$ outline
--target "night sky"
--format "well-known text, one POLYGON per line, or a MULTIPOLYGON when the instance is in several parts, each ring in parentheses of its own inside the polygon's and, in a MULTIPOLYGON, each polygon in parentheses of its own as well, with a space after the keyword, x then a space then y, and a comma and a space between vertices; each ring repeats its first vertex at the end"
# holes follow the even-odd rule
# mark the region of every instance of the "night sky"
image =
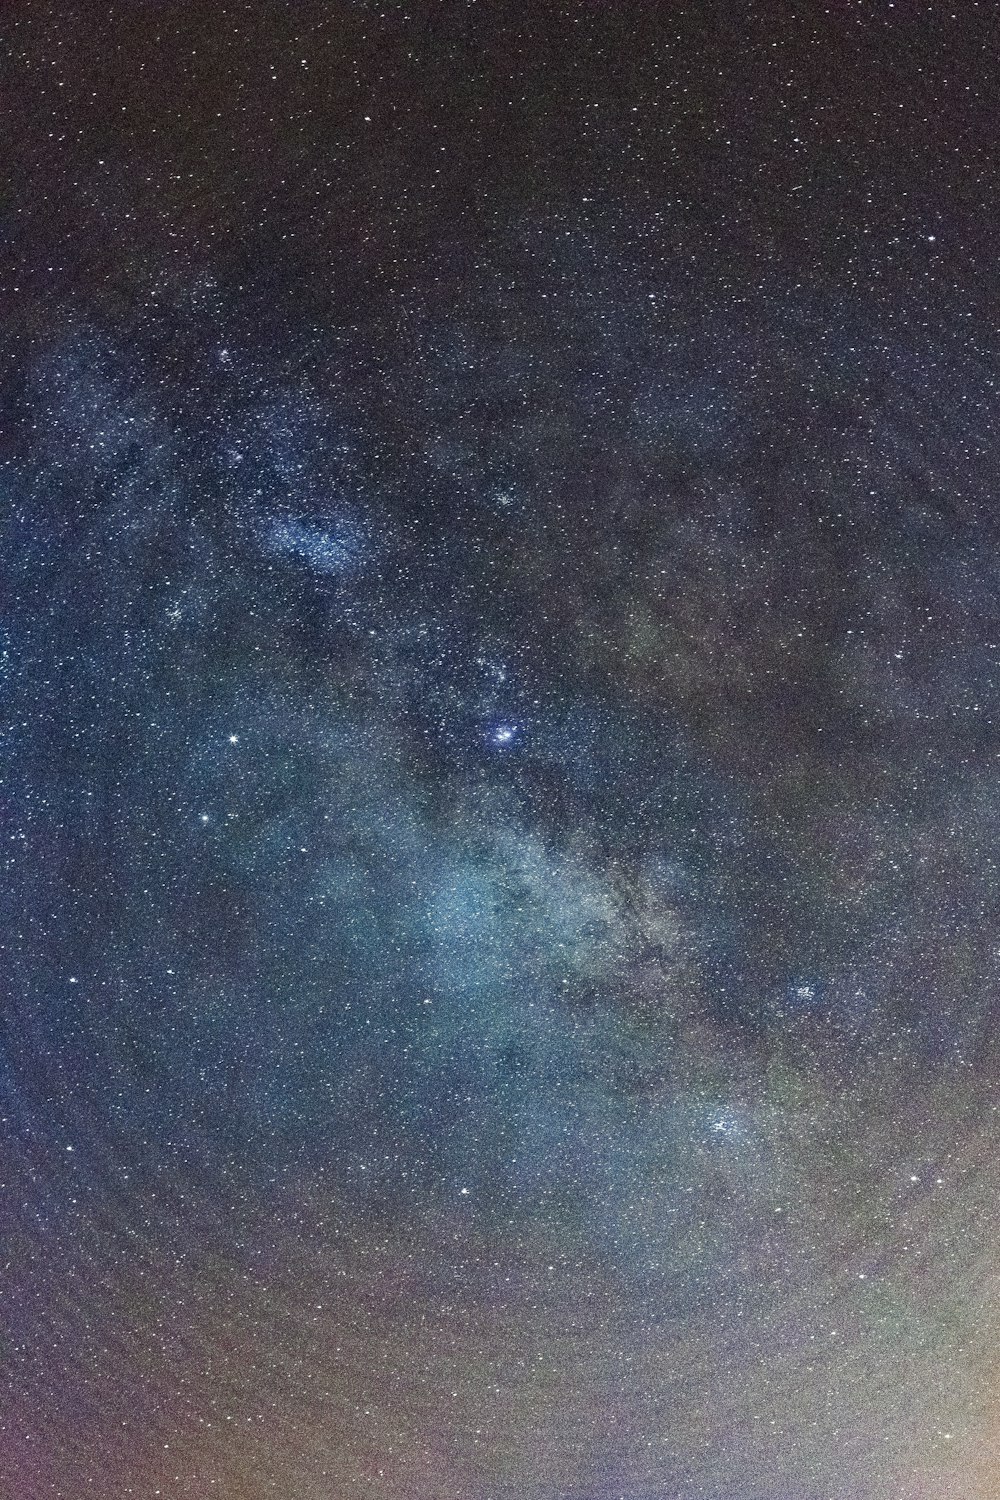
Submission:
POLYGON ((976 0, 598 4, 596 0, 7 1, 0 31, 0 1500, 995 1500, 1000 1477, 1000 12, 976 0))

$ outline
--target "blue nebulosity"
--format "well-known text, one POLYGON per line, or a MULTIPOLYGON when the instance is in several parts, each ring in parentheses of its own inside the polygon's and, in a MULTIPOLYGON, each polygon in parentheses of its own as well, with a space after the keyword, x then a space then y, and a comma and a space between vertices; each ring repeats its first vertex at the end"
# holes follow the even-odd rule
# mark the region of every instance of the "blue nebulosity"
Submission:
POLYGON ((273 522, 267 537, 269 548, 278 554, 298 559, 319 573, 328 574, 346 573, 358 565, 361 559, 360 543, 346 530, 333 531, 292 518, 273 522))

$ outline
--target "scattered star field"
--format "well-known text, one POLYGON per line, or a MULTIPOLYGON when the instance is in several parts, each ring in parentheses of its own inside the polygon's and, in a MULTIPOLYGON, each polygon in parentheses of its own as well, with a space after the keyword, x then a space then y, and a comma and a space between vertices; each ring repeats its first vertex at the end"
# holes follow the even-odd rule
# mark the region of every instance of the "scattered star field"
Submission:
POLYGON ((149 0, 95 4, 13 0, 0 11, 4 188, 0 206, 0 1500, 989 1500, 1000 1495, 1000 323, 996 291, 1000 19, 989 4, 877 0, 641 3, 463 0, 149 0))

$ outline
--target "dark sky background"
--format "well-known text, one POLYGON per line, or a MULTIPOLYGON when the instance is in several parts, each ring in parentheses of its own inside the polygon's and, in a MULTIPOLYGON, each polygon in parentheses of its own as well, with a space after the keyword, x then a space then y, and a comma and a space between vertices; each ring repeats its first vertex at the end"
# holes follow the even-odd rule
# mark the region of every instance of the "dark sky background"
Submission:
POLYGON ((0 1488, 2 1500, 889 1500, 989 1500, 1000 1495, 1000 783, 998 15, 987 3, 725 3, 15 3, 0 11, 0 1488))

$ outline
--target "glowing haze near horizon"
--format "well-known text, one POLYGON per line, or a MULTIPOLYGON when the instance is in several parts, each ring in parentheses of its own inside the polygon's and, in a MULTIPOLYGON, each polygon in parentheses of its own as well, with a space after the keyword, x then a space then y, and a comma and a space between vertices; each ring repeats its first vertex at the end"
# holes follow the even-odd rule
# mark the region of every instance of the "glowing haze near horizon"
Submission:
POLYGON ((0 431, 0 1369, 0 1497, 264 1500, 985 1500, 1000 1495, 1000 800, 996 20, 989 7, 892 4, 200 3, 10 5, 4 7, 0 431))

